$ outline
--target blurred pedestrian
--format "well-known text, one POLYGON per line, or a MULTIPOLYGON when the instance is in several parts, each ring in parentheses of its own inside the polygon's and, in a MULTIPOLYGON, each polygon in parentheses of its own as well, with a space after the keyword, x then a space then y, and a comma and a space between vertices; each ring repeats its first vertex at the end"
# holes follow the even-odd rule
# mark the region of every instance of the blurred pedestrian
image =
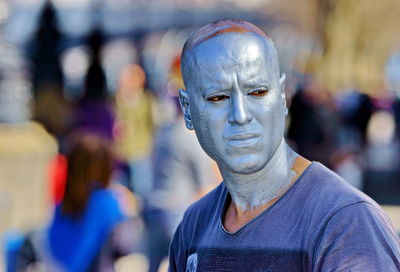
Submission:
POLYGON ((109 94, 108 94, 105 74, 100 62, 99 52, 102 44, 102 38, 99 32, 93 32, 89 39, 89 44, 92 50, 92 62, 85 78, 85 88, 84 93, 74 110, 73 119, 73 131, 89 131, 109 140, 113 140, 113 133, 115 118, 114 108, 109 98, 109 94))
POLYGON ((71 149, 68 155, 67 179, 65 191, 62 201, 55 209, 53 218, 48 228, 40 238, 30 237, 22 248, 18 264, 21 269, 33 262, 40 262, 51 271, 113 271, 114 260, 118 257, 130 253, 138 236, 139 229, 134 227, 141 225, 134 219, 129 220, 127 210, 120 201, 121 190, 116 191, 110 188, 110 181, 113 165, 113 159, 109 142, 93 134, 83 134, 74 138, 71 144, 71 149), (28 248, 34 248, 33 260, 28 258, 26 253, 28 248))
POLYGON ((152 167, 151 156, 153 145, 153 135, 155 127, 154 111, 155 105, 155 97, 145 88, 146 76, 142 67, 136 64, 131 64, 124 68, 120 77, 120 82, 116 97, 116 111, 117 115, 116 138, 117 149, 120 157, 128 163, 130 172, 130 187, 138 196, 143 197, 151 190, 152 176, 152 167))
POLYGON ((210 159, 202 149, 194 133, 187 130, 184 124, 182 113, 179 108, 176 120, 170 124, 164 126, 158 131, 155 142, 154 155, 154 185, 152 193, 149 198, 149 203, 150 211, 147 212, 145 218, 148 225, 149 239, 149 246, 150 272, 158 271, 158 267, 163 258, 167 256, 168 252, 168 246, 175 230, 183 216, 184 212, 189 206, 216 186, 221 179, 218 179, 210 159))

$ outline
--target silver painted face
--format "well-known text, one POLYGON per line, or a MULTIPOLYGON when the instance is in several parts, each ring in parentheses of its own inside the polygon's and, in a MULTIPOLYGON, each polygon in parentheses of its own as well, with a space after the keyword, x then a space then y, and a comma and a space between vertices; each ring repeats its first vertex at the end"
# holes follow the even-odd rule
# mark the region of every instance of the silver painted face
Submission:
POLYGON ((287 112, 284 94, 279 77, 279 67, 276 52, 272 44, 264 38, 253 34, 227 33, 212 38, 201 43, 192 49, 185 60, 187 69, 183 73, 187 92, 181 91, 181 102, 188 128, 193 127, 201 145, 208 155, 216 161, 220 167, 237 174, 251 174, 259 171, 266 166, 281 142, 283 137, 285 117, 287 112))

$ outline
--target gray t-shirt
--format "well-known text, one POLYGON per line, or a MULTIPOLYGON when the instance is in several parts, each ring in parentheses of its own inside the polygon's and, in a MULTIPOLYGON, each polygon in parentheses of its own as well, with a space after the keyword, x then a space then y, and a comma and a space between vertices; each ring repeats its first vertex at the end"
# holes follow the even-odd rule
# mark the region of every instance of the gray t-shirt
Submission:
POLYGON ((227 232, 222 225, 221 218, 231 198, 223 182, 210 193, 189 207, 175 233, 170 249, 170 271, 342 271, 362 272, 371 271, 400 271, 400 242, 389 219, 379 206, 367 196, 349 185, 337 175, 319 163, 314 162, 303 173, 292 187, 272 206, 234 233, 227 232))

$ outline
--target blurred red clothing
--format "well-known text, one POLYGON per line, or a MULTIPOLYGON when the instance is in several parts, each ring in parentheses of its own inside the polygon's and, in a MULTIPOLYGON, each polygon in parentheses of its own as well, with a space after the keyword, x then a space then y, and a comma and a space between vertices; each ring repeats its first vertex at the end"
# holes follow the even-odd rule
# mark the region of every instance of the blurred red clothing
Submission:
POLYGON ((67 160, 65 156, 61 154, 58 154, 50 164, 49 169, 50 192, 51 195, 50 195, 52 202, 54 205, 58 204, 62 201, 64 193, 66 180, 67 170, 67 160))

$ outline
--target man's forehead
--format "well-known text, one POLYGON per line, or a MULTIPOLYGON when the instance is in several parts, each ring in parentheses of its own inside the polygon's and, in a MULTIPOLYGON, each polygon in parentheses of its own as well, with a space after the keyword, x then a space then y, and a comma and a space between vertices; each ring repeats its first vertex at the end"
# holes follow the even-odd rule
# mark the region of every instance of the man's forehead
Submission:
POLYGON ((271 39, 258 27, 250 23, 244 21, 228 19, 228 20, 218 21, 201 28, 192 35, 185 44, 182 54, 181 71, 186 88, 190 88, 194 84, 199 84, 198 80, 220 81, 228 74, 236 73, 239 77, 241 74, 250 76, 253 70, 259 72, 260 76, 266 77, 273 81, 275 77, 279 78, 279 65, 277 53, 274 45, 271 39))
POLYGON ((200 85, 202 89, 227 89, 231 87, 233 76, 237 81, 242 87, 255 85, 266 84, 270 87, 275 86, 275 81, 279 76, 277 60, 262 44, 257 38, 252 36, 244 39, 237 34, 231 33, 205 42, 192 50, 190 61, 187 62, 184 79, 187 88, 193 87, 197 90, 200 85))
POLYGON ((265 60, 269 58, 270 52, 265 46, 257 37, 251 36, 245 38, 240 36, 242 34, 230 33, 225 35, 216 37, 212 39, 203 42, 197 47, 192 49, 190 55, 190 66, 196 70, 203 68, 218 71, 223 68, 236 67, 237 69, 241 69, 250 64, 255 65, 265 65, 265 60))
POLYGON ((199 74, 200 70, 210 70, 221 73, 225 71, 232 71, 229 69, 233 67, 238 70, 245 69, 249 69, 251 67, 264 66, 275 71, 279 64, 274 46, 263 38, 252 33, 245 33, 241 34, 236 32, 224 32, 224 35, 218 35, 203 41, 201 44, 187 51, 183 60, 183 73, 187 70, 195 71, 195 74, 199 74))

